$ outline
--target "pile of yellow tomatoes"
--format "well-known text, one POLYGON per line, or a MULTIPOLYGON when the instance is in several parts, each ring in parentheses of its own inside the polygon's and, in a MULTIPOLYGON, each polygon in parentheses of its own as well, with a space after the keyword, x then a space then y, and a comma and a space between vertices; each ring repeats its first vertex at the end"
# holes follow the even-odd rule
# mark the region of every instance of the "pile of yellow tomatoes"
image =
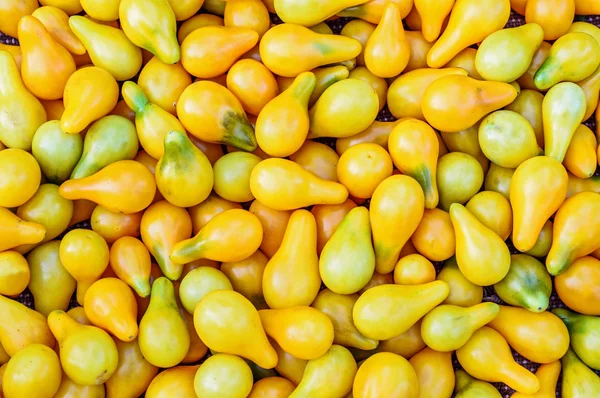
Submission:
POLYGON ((558 382, 564 398, 600 398, 600 177, 595 175, 600 155, 599 137, 583 122, 597 120, 600 85, 600 28, 588 22, 574 22, 575 15, 600 15, 600 0, 30 0, 1 0, 0 32, 18 39, 18 44, 0 46, 0 398, 137 398, 262 398, 481 398, 502 396, 493 383, 502 382, 518 397, 554 397, 558 382), (541 366, 533 373, 513 359, 513 351, 541 366), (526 18, 523 26, 505 28, 512 9, 526 18), (484 287, 492 287, 503 304, 484 301, 484 287), (325 23, 351 16, 337 35, 325 23), (33 309, 17 301, 26 288, 34 297, 33 309), (376 120, 385 106, 395 121, 376 120), (554 291, 567 308, 549 305, 554 291))

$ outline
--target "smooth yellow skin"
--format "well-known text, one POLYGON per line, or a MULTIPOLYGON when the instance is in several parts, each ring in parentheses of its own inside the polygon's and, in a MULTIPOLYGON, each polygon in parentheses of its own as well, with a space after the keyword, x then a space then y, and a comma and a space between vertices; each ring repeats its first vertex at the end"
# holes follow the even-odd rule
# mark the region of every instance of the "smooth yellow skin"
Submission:
POLYGON ((254 47, 257 43, 259 39, 259 34, 252 29, 237 27, 215 26, 205 26, 192 31, 181 44, 182 57, 181 62, 185 69, 194 76, 206 79, 216 77, 228 71, 231 66, 237 61, 237 59, 254 47))
MULTIPOLYGON (((591 23, 578 21, 579 22, 573 22, 569 28, 568 33, 575 32, 579 32, 586 33, 594 37, 599 44, 600 42, 600 28, 595 25, 591 23)), ((578 12, 579 15, 585 15, 578 12)), ((577 0, 576 3, 580 3, 577 0)), ((594 1, 589 3, 595 3, 594 1)))
POLYGON ((456 0, 447 27, 427 55, 427 62, 430 68, 439 68, 446 64, 463 49, 482 41, 492 33, 503 28, 510 17, 510 4, 509 0, 498 1, 494 0, 456 0))
POLYGON ((69 179, 72 172, 81 158, 83 151, 83 137, 78 134, 67 134, 60 129, 60 120, 52 120, 45 123, 37 130, 32 142, 32 153, 37 161, 42 172, 48 182, 55 184, 60 184, 69 179))
POLYGON ((30 396, 34 396, 42 398, 52 398, 58 389, 61 382, 61 366, 57 354, 50 348, 41 344, 33 344, 28 346, 13 356, 6 366, 2 381, 2 390, 6 398, 30 396))
POLYGON ((483 191, 473 196, 465 206, 483 225, 495 232, 504 240, 508 238, 512 231, 513 217, 510 202, 502 195, 496 192, 490 191, 483 191))
POLYGON ((333 324, 334 330, 334 338, 333 343, 349 347, 354 347, 363 350, 371 350, 377 347, 378 341, 363 336, 354 325, 352 318, 352 310, 359 296, 355 294, 351 295, 344 295, 335 293, 327 289, 323 289, 317 296, 311 305, 329 317, 333 324))
POLYGON ((364 48, 364 56, 365 64, 370 71, 375 75, 384 78, 390 78, 398 75, 404 70, 408 63, 410 56, 410 46, 406 37, 402 23, 400 7, 394 2, 389 2, 385 7, 380 21, 368 40, 364 48))
POLYGON ((308 361, 301 382, 288 398, 299 398, 313 396, 317 396, 327 398, 346 396, 352 389, 352 385, 357 369, 356 363, 349 350, 339 345, 332 345, 330 349, 323 355, 315 359, 308 361))
MULTIPOLYGON (((224 22, 225 26, 232 27, 247 28, 256 32, 261 38, 271 25, 268 8, 264 2, 260 0, 243 0, 241 1, 227 2, 224 13, 224 22)), ((254 47, 257 54, 258 52, 258 47, 254 47)))
POLYGON ((192 32, 197 29, 206 26, 224 26, 224 22, 223 18, 215 15, 209 14, 198 14, 188 19, 183 23, 179 29, 178 34, 178 40, 181 44, 187 36, 192 32))
MULTIPOLYGON (((46 230, 46 235, 42 241, 42 243, 53 239, 62 233, 68 226, 73 214, 73 205, 72 201, 62 198, 59 194, 59 189, 57 185, 49 184, 42 184, 33 197, 27 202, 17 209, 17 216, 27 221, 36 222, 44 226, 46 230)), ((31 250, 36 245, 24 245, 16 248, 16 250, 23 254, 31 250)))
POLYGON ((444 261, 454 255, 455 251, 455 236, 449 214, 441 209, 425 209, 421 222, 411 237, 411 241, 415 249, 430 261, 444 261))
POLYGON ((574 32, 566 34, 558 39, 552 46, 547 58, 535 74, 534 81, 535 86, 539 89, 547 89, 560 82, 566 81, 571 82, 578 82, 588 77, 593 74, 600 64, 600 45, 593 36, 586 33, 578 32, 574 32))
POLYGON ((34 0, 21 1, 15 0, 10 0, 12 1, 3 2, 2 7, 0 10, 0 31, 13 37, 18 38, 18 22, 22 16, 29 15, 39 7, 39 4, 34 0))
POLYGON ((376 117, 379 110, 379 99, 377 94, 370 84, 362 80, 350 78, 335 83, 325 90, 309 112, 310 120, 310 131, 309 138, 326 137, 344 138, 357 134, 369 127, 376 117))
POLYGON ((292 382, 294 385, 298 385, 301 381, 308 361, 299 359, 284 351, 272 338, 268 340, 277 353, 277 363, 275 370, 281 375, 292 382))
MULTIPOLYGON (((442 140, 449 152, 462 152, 472 156, 480 163, 484 173, 487 173, 490 165, 489 159, 484 155, 479 142, 479 129, 480 123, 478 123, 473 126, 456 133, 441 132, 441 136, 442 140)), ((446 155, 440 151, 439 156, 446 155)), ((540 103, 540 110, 541 108, 541 101, 540 103)))
POLYGON ((359 41, 363 47, 363 51, 356 57, 357 65, 360 66, 365 66, 364 53, 364 48, 369 38, 375 29, 377 25, 359 19, 355 19, 348 22, 342 29, 339 35, 350 37, 355 39, 359 41))
POLYGON ((15 251, 5 251, 0 253, 0 294, 8 296, 15 296, 20 294, 28 285, 30 278, 30 272, 28 263, 22 255, 15 251))
MULTIPOLYGON (((316 84, 308 103, 308 107, 311 108, 327 88, 338 81, 343 80, 349 77, 349 65, 334 65, 332 66, 316 68, 311 71, 315 76, 316 80, 316 84)), ((291 86, 295 79, 291 77, 285 77, 277 76, 277 80, 280 91, 282 92, 291 86)))
POLYGON ((55 309, 66 310, 76 286, 76 281, 68 272, 61 263, 59 253, 60 241, 52 241, 41 245, 31 251, 27 257, 30 271, 30 280, 28 286, 34 297, 36 310, 46 316, 55 309))
POLYGON ((162 63, 158 58, 153 57, 143 68, 138 79, 138 84, 150 101, 176 117, 176 104, 184 89, 192 83, 192 79, 189 73, 183 67, 180 63, 170 65, 162 63))
POLYGON ((564 200, 567 194, 568 176, 566 171, 562 165, 552 158, 547 156, 538 156, 530 159, 521 164, 512 177, 510 188, 510 200, 513 211, 513 231, 512 240, 517 249, 524 252, 533 248, 542 229, 547 220, 554 214, 564 200))
POLYGON ((300 2, 293 0, 275 0, 274 5, 277 15, 281 18, 283 22, 295 24, 310 27, 328 19, 346 8, 356 6, 367 2, 367 0, 345 0, 340 2, 328 3, 324 3, 317 1, 300 2))
MULTIPOLYGON (((551 44, 546 41, 543 41, 537 50, 534 55, 531 63, 529 67, 525 73, 518 79, 517 78, 517 82, 523 89, 534 90, 539 90, 534 83, 534 78, 537 71, 542 64, 546 59, 551 48, 551 44)), ((541 90, 542 93, 547 90, 541 90)))
POLYGON ((262 109, 257 118, 255 131, 257 142, 261 149, 271 156, 284 157, 288 156, 299 150, 308 135, 309 127, 308 102, 316 86, 316 78, 313 72, 305 72, 297 76, 288 88, 272 100, 262 109))
POLYGON ((467 73, 464 69, 458 68, 450 68, 434 69, 425 68, 414 70, 406 73, 396 78, 389 88, 387 94, 387 102, 391 113, 398 119, 405 117, 412 117, 425 121, 421 107, 423 96, 428 86, 434 81, 444 76, 451 75, 462 75, 466 77, 467 73))
POLYGON ((411 56, 407 65, 403 72, 407 72, 418 69, 427 68, 427 62, 426 57, 433 44, 426 41, 421 31, 406 31, 405 33, 409 43, 411 56))
POLYGON ((452 203, 449 211, 456 235, 456 257, 458 266, 466 278, 473 283, 482 286, 487 286, 499 282, 508 272, 510 265, 510 252, 504 241, 493 231, 485 226, 468 210, 460 204, 452 203))
POLYGON ((187 20, 189 18, 195 15, 199 11, 203 4, 205 0, 184 0, 180 1, 168 0, 171 7, 175 15, 177 21, 187 20))
POLYGON ((240 294, 231 290, 217 290, 208 294, 199 302, 194 311, 194 324, 196 331, 203 342, 212 350, 217 352, 238 355, 251 360, 259 366, 265 369, 272 369, 277 365, 278 357, 276 352, 269 342, 257 311, 250 301, 240 294))
POLYGON ((273 398, 288 397, 296 387, 291 381, 283 377, 271 376, 260 380, 255 383, 248 398, 259 398, 268 397, 273 398))
MULTIPOLYGON (((553 223, 548 220, 544 225, 533 248, 525 253, 535 257, 546 257, 550 249, 552 243, 552 239, 553 223)), ((566 196, 569 197, 569 191, 566 196)))
POLYGON ((384 180, 377 188, 373 194, 370 207, 370 219, 373 236, 373 240, 376 257, 376 271, 384 274, 392 271, 398 260, 401 250, 418 226, 422 218, 425 206, 425 201, 423 191, 417 181, 410 177, 401 175, 394 175, 384 180), (393 225, 403 225, 403 228, 394 228, 393 225), (398 206, 400 202, 404 206, 398 206))
POLYGON ((354 324, 361 333, 367 337, 378 340, 387 340, 405 332, 412 326, 424 315, 444 300, 449 295, 449 287, 445 282, 437 281, 419 285, 379 285, 368 290, 362 294, 353 309, 353 316, 354 324), (406 309, 401 315, 393 309, 401 306, 406 309))
POLYGON ((198 259, 205 258, 211 260, 225 262, 238 261, 248 257, 259 248, 263 235, 262 225, 257 217, 248 211, 240 209, 231 209, 217 215, 204 226, 195 237, 181 241, 174 245, 170 253, 170 259, 177 264, 185 264, 198 259), (224 250, 228 247, 237 247, 236 251, 224 250))
POLYGON ((81 325, 62 310, 55 310, 48 317, 48 326, 58 341, 60 349, 60 358, 63 370, 73 382, 83 385, 100 385, 110 378, 118 365, 118 354, 116 346, 112 338, 103 330, 94 326, 81 325))
POLYGON ((506 110, 513 111, 521 115, 529 122, 535 133, 537 142, 540 147, 544 147, 543 121, 542 114, 542 105, 544 97, 541 93, 534 90, 524 89, 520 93, 515 100, 504 108, 506 110))
POLYGON ((451 353, 447 353, 439 352, 427 347, 412 357, 409 361, 416 373, 419 384, 419 398, 426 398, 450 397, 455 387, 455 379, 453 370, 451 353))
POLYGON ((122 94, 127 104, 135 113, 135 123, 139 140, 141 145, 148 154, 155 159, 160 159, 164 153, 164 143, 166 135, 171 131, 185 131, 184 127, 178 119, 157 105, 150 102, 140 87, 133 82, 129 81, 123 84, 122 90, 122 94))
MULTIPOLYGON (((267 104, 280 93, 278 83, 274 75, 260 62, 254 59, 241 59, 232 66, 227 74, 226 81, 228 89, 233 92, 240 101, 245 111, 253 115, 258 115, 267 104)), ((260 0, 248 0, 253 2, 255 1, 261 4, 260 0)), ((231 4, 237 4, 237 1, 230 3, 231 4)))
POLYGON ((295 357, 301 359, 309 360, 317 358, 326 353, 333 343, 334 337, 334 328, 332 322, 329 317, 317 309, 305 306, 289 307, 291 308, 261 310, 258 312, 265 331, 268 336, 274 339, 281 348, 295 357))
POLYGON ((530 23, 518 27, 499 30, 486 37, 478 48, 475 63, 478 73, 486 80, 500 81, 509 83, 516 80, 526 72, 530 65, 536 51, 542 42, 544 37, 544 31, 538 24, 530 23))
POLYGON ((370 72, 366 66, 358 66, 350 72, 348 77, 357 79, 362 80, 370 84, 376 92, 378 96, 379 102, 379 112, 385 106, 387 99, 388 84, 385 79, 377 76, 370 72))
POLYGON ((293 210, 315 204, 341 204, 348 198, 348 190, 341 184, 321 179, 299 165, 289 160, 272 158, 264 160, 253 168, 250 178, 250 189, 255 198, 265 205, 276 210, 293 210), (286 185, 274 184, 274 181, 287 181, 286 185))
POLYGON ((414 8, 420 17, 422 28, 424 38, 429 42, 434 42, 439 36, 442 31, 445 19, 451 12, 455 2, 455 0, 434 1, 430 0, 414 0, 414 8))
MULTIPOLYGON (((373 24, 378 24, 380 21, 387 3, 385 0, 371 0, 358 6, 348 8, 338 13, 337 16, 359 18, 373 24)), ((395 2, 400 8, 400 13, 402 18, 407 18, 413 6, 413 0, 400 0, 395 2)))
POLYGON ((252 389, 253 382, 252 371, 246 362, 239 357, 228 354, 216 354, 201 364, 194 378, 194 389, 197 396, 209 398, 227 397, 236 398, 246 398, 252 389))
POLYGON ((273 309, 286 308, 301 305, 310 305, 319 291, 321 284, 316 246, 317 238, 317 230, 314 216, 306 210, 296 210, 289 219, 283 239, 279 248, 271 258, 265 268, 262 283, 263 292, 267 304, 273 309))
POLYGON ((556 387, 561 371, 561 362, 557 360, 553 362, 541 365, 538 369, 535 374, 540 381, 540 389, 537 393, 532 395, 516 392, 510 397, 519 398, 554 398, 556 395, 556 387))
POLYGON ((75 71, 76 66, 72 56, 65 48, 55 41, 40 20, 32 16, 24 16, 19 22, 19 41, 22 53, 21 72, 24 84, 30 92, 38 98, 44 100, 53 100, 61 98, 67 81, 75 71))
POLYGON ((592 115, 595 111, 598 104, 598 98, 600 95, 600 67, 592 74, 587 78, 577 83, 583 90, 586 97, 586 112, 583 120, 588 120, 592 115))
POLYGON ((119 7, 119 18, 122 29, 130 40, 137 46, 149 51, 166 64, 174 64, 180 60, 180 50, 176 34, 176 20, 175 15, 168 1, 166 0, 153 0, 149 1, 141 0, 121 0, 119 7))
POLYGON ((61 118, 61 128, 65 133, 72 134, 77 134, 84 130, 90 123, 110 113, 114 108, 118 102, 119 88, 115 79, 109 72, 100 67, 90 66, 78 70, 73 73, 68 80, 64 89, 64 94, 63 99, 65 110, 61 118))
MULTIPOLYGON (((473 48, 469 47, 461 51, 450 60, 443 68, 459 68, 463 69, 468 72, 468 76, 478 80, 483 80, 475 66, 475 61, 477 50, 473 48)), ((429 66, 425 63, 424 68, 429 66)))
POLYGON ((423 319, 421 327, 421 335, 426 344, 432 349, 441 352, 451 352, 456 350, 463 346, 470 339, 474 332, 487 324, 497 316, 499 311, 499 307, 496 303, 484 302, 467 308, 451 305, 440 305, 427 314, 423 319))
POLYGON ((52 6, 58 8, 62 10, 69 15, 77 14, 82 11, 82 8, 79 0, 43 0, 39 2, 43 6, 52 6))
POLYGON ((183 131, 171 131, 166 134, 164 142, 164 154, 159 160, 156 166, 155 176, 158 189, 166 200, 179 207, 191 207, 199 204, 208 197, 213 187, 213 169, 206 155, 195 146, 183 131))
POLYGON ((107 166, 91 176, 76 180, 68 180, 60 186, 59 192, 64 198, 72 200, 81 199, 90 200, 114 212, 126 214, 132 214, 142 211, 152 203, 156 192, 156 186, 154 175, 141 163, 131 160, 121 160, 107 166))
POLYGON ((600 193, 600 179, 595 176, 585 179, 581 179, 569 173, 569 177, 567 199, 577 193, 587 191, 593 192, 600 193))
POLYGON ((3 179, 0 183, 0 206, 11 208, 20 206, 27 202, 34 196, 40 185, 41 177, 41 170, 34 157, 29 153, 23 150, 15 148, 10 148, 0 152, 0 175, 3 179))
POLYGON ((568 171, 577 177, 586 179, 593 176, 598 163, 597 154, 596 154, 598 145, 595 134, 586 126, 582 124, 575 131, 572 138, 564 158, 563 164, 568 171))
POLYGON ((448 211, 450 207, 453 203, 465 203, 475 195, 480 189, 483 183, 484 178, 482 166, 474 157, 468 154, 460 152, 452 152, 443 156, 438 160, 436 178, 437 176, 437 185, 439 192, 439 202, 443 210, 448 211))
POLYGON ((510 191, 511 180, 515 170, 501 167, 494 164, 495 163, 490 163, 490 166, 485 178, 484 185, 485 190, 497 192, 501 194, 506 198, 509 199, 510 191))
POLYGON ((481 380, 491 382, 503 382, 513 389, 520 392, 528 394, 536 393, 540 388, 540 382, 535 375, 514 361, 508 344, 501 334, 489 327, 484 326, 474 333, 470 340, 463 346, 456 351, 457 358, 462 367, 471 375, 481 380))
POLYGON ((600 362, 595 353, 600 342, 598 335, 598 331, 597 327, 600 322, 600 318, 595 316, 583 315, 570 311, 564 308, 557 308, 552 310, 553 313, 561 318, 569 330, 571 346, 581 360, 592 369, 596 369, 600 368, 600 362))
POLYGON ((68 25, 69 17, 62 9, 51 6, 44 6, 37 9, 31 14, 43 24, 55 41, 66 49, 72 54, 84 55, 86 51, 84 45, 71 30, 68 25))
POLYGON ((102 21, 116 21, 119 17, 119 10, 120 0, 79 0, 83 9, 87 15, 97 20, 102 21))
POLYGON ((157 261, 163 274, 172 280, 179 279, 183 270, 183 266, 173 262, 170 258, 170 253, 174 245, 179 242, 189 238, 192 234, 192 222, 187 211, 171 204, 166 201, 160 201, 149 207, 144 213, 140 227, 142 240, 150 253, 157 261))
POLYGON ((290 159, 315 175, 323 179, 335 182, 338 182, 337 168, 340 157, 333 149, 326 145, 312 140, 306 140, 298 151, 290 155, 290 159))
POLYGON ((419 381, 416 372, 408 361, 400 356, 392 353, 382 352, 374 355, 365 360, 357 371, 353 384, 352 395, 356 398, 397 397, 415 398, 419 397, 419 381))
POLYGON ((98 279, 99 279, 106 269, 109 262, 109 249, 107 244, 101 236, 93 231, 82 229, 74 229, 65 235, 61 241, 59 249, 60 260, 64 267, 73 277, 77 282, 77 300, 82 306, 86 290, 98 279))
MULTIPOLYGON (((220 270, 225 276, 229 283, 235 291, 240 293, 254 304, 257 309, 263 309, 267 307, 263 294, 262 283, 263 275, 265 267, 269 259, 261 250, 257 250, 255 253, 246 259, 236 262, 227 262, 221 264, 220 270)), ((180 287, 180 292, 184 291, 180 287)), ((179 297, 183 297, 182 292, 179 297)))
POLYGON ((27 244, 33 244, 41 242, 44 238, 46 234, 46 230, 44 226, 36 222, 29 222, 20 218, 9 210, 0 206, 0 250, 7 250, 27 244))
POLYGON ((377 144, 369 143, 361 143, 350 148, 340 157, 337 166, 337 176, 340 182, 346 186, 351 196, 364 199, 370 198, 377 187, 382 181, 392 175, 393 167, 392 159, 386 150, 377 144))
POLYGON ((408 359, 426 347, 425 343, 422 339, 420 330, 421 328, 421 320, 419 320, 410 328, 404 333, 400 335, 384 341, 381 341, 376 350, 378 352, 388 352, 396 354, 408 359))
POLYGON ((489 115, 482 120, 478 132, 481 149, 487 158, 494 163, 499 166, 507 168, 516 168, 526 160, 538 155, 541 151, 538 145, 535 133, 532 127, 526 118, 515 112, 507 110, 499 110, 489 115))
POLYGON ((358 40, 343 36, 316 33, 305 27, 297 25, 284 23, 270 28, 260 41, 260 57, 267 68, 277 75, 287 77, 293 77, 323 65, 327 65, 349 60, 358 56, 362 50, 362 45, 358 40), (288 44, 292 42, 295 43, 293 47, 288 44))
POLYGON ((432 263, 425 257, 419 254, 414 253, 401 257, 396 266, 393 275, 395 284, 402 285, 417 285, 435 281, 435 269, 432 263))
POLYGON ((71 380, 63 372, 61 383, 54 397, 55 398, 70 398, 74 397, 85 398, 105 398, 106 394, 104 385, 91 385, 83 386, 75 383, 71 380))
POLYGON ((96 326, 103 328, 122 341, 129 342, 133 341, 138 335, 137 314, 137 303, 133 292, 126 283, 117 278, 103 278, 93 283, 86 292, 84 299, 84 309, 89 320, 96 326))
MULTIPOLYGON (((149 252, 145 245, 139 240, 130 236, 125 236, 118 239, 111 245, 110 252, 110 262, 111 268, 115 273, 119 279, 126 283, 141 297, 147 297, 150 293, 150 284, 149 282, 151 270, 151 260, 149 252)), ((138 232, 140 226, 138 223, 138 232)))
POLYGON ((425 208, 430 209, 437 207, 439 199, 436 177, 439 148, 438 139, 435 131, 423 121, 413 119, 400 122, 391 132, 388 141, 388 149, 396 167, 404 174, 412 177, 418 181, 425 194, 425 208))
POLYGON ((496 388, 490 384, 473 378, 463 370, 457 370, 455 373, 455 392, 457 398, 501 398, 502 396, 496 388))
POLYGON ((172 394, 178 396, 185 397, 189 396, 192 397, 195 395, 194 386, 194 377, 200 365, 196 365, 192 366, 179 366, 173 367, 162 372, 156 375, 148 387, 145 395, 150 398, 169 398, 172 394))
POLYGON ((356 207, 346 215, 322 250, 319 260, 319 268, 322 281, 332 291, 339 294, 352 294, 358 292, 368 283, 372 276, 375 268, 375 255, 371 240, 371 231, 369 219, 369 211, 363 207, 356 207))
POLYGON ((226 289, 233 290, 232 284, 224 273, 217 269, 206 266, 201 266, 189 272, 181 281, 179 289, 179 297, 184 309, 192 315, 197 304, 204 296, 212 291, 226 289))
POLYGON ((535 313, 541 312, 547 310, 552 289, 552 282, 548 273, 543 264, 531 256, 523 254, 511 255, 511 267, 506 277, 501 281, 494 285, 494 289, 500 298, 508 304, 524 308, 535 313))
POLYGON ((389 135, 393 129, 401 120, 399 120, 392 122, 388 122, 374 121, 368 128, 353 136, 344 138, 338 138, 336 141, 336 151, 340 156, 352 146, 362 143, 374 143, 381 146, 386 150, 388 147, 388 141, 389 135))
POLYGON ((128 80, 135 76, 141 68, 142 62, 142 54, 140 48, 135 46, 128 38, 122 30, 98 23, 94 22, 87 18, 80 16, 74 16, 69 19, 69 26, 73 32, 83 43, 91 59, 95 66, 101 67, 111 73, 116 80, 121 81, 128 80), (111 51, 107 51, 110 47, 111 51))
POLYGON ((149 306, 139 324, 139 336, 138 341, 141 352, 146 360, 157 367, 166 368, 179 364, 187 354, 190 344, 190 338, 186 323, 176 304, 174 287, 171 281, 163 276, 153 282, 149 306))
POLYGON ((565 356, 560 360, 563 368, 562 375, 562 384, 561 393, 564 398, 572 398, 592 396, 600 394, 600 377, 597 375, 581 361, 570 347, 565 356))
POLYGON ((600 225, 600 218, 597 213, 600 208, 600 194, 593 192, 581 192, 567 199, 560 207, 554 218, 553 241, 550 251, 546 260, 546 266, 551 275, 555 276, 565 271, 575 259, 588 255, 600 247, 600 237, 592 233, 587 227, 593 229, 600 225))
POLYGON ((53 348, 55 344, 55 340, 48 326, 45 316, 29 308, 18 302, 0 295, 0 308, 5 315, 0 323, 0 343, 8 355, 12 357, 19 351, 25 347, 32 344, 42 344, 47 346, 53 348))
POLYGON ((257 149, 257 145, 253 126, 248 120, 242 105, 235 95, 224 86, 209 80, 203 80, 194 83, 186 88, 181 95, 177 104, 177 113, 179 118, 188 131, 197 138, 208 143, 217 143, 229 145, 251 153, 257 149))
POLYGON ((155 376, 157 375, 158 368, 147 361, 142 354, 137 340, 129 342, 125 342, 115 339, 115 343, 118 351, 119 361, 117 368, 109 380, 105 383, 107 396, 111 396, 121 394, 128 396, 137 396, 145 392, 155 376))
POLYGON ((444 266, 437 276, 437 280, 445 281, 448 285, 450 290, 448 297, 441 303, 444 304, 465 307, 470 307, 481 303, 483 296, 483 288, 470 282, 462 273, 458 267, 455 257, 452 257, 446 261, 444 266))
POLYGON ((500 310, 497 316, 488 325, 499 332, 506 339, 510 346, 527 359, 539 363, 549 363, 559 360, 566 352, 569 346, 569 334, 566 327, 559 317, 549 312, 533 313, 527 309, 508 306, 500 306, 500 310))
MULTIPOLYGON (((260 249, 267 257, 271 258, 279 248, 281 245, 289 219, 292 213, 291 211, 280 211, 272 209, 255 200, 250 206, 249 211, 258 217, 263 227, 263 240, 261 244, 260 249)), ((260 279, 262 280, 262 275, 260 279)))
POLYGON ((25 86, 21 78, 20 71, 12 55, 5 51, 0 51, 0 92, 0 105, 3 110, 3 114, 12 115, 10 118, 3 117, 0 120, 0 140, 7 148, 17 148, 25 150, 31 150, 32 140, 35 133, 39 126, 46 122, 46 111, 40 102, 25 86))
POLYGON ((422 111, 427 122, 436 129, 447 132, 458 132, 474 125, 484 116, 511 103, 516 97, 518 93, 515 87, 507 83, 491 81, 480 81, 463 75, 447 75, 436 80, 429 85, 422 96, 422 111))

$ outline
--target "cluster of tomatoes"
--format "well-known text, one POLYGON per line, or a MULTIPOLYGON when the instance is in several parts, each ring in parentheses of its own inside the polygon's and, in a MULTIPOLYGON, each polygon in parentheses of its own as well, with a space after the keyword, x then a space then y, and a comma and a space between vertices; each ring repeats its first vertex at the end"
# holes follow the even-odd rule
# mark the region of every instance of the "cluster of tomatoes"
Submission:
POLYGON ((583 123, 598 115, 600 84, 600 28, 588 22, 574 22, 575 14, 600 14, 599 0, 340 0, 4 0, 0 6, 0 31, 18 39, 18 45, 0 45, 0 380, 0 397, 173 397, 284 398, 501 397, 493 382, 501 382, 516 391, 513 397, 554 397, 561 373, 563 397, 600 397, 600 224, 599 137, 583 123), (511 350, 540 365, 535 374, 515 361, 511 350), (512 10, 525 16, 525 25, 505 29, 512 10), (34 295, 33 310, 15 300, 27 289, 34 295), (492 287, 503 303, 484 302, 484 287, 492 287), (336 35, 326 22, 353 16, 336 35), (568 308, 550 308, 553 290, 568 308), (386 106, 395 121, 376 120, 386 106), (463 369, 453 369, 453 354, 463 369), (69 308, 74 294, 80 307, 69 308), (79 227, 88 219, 92 229, 79 227))

